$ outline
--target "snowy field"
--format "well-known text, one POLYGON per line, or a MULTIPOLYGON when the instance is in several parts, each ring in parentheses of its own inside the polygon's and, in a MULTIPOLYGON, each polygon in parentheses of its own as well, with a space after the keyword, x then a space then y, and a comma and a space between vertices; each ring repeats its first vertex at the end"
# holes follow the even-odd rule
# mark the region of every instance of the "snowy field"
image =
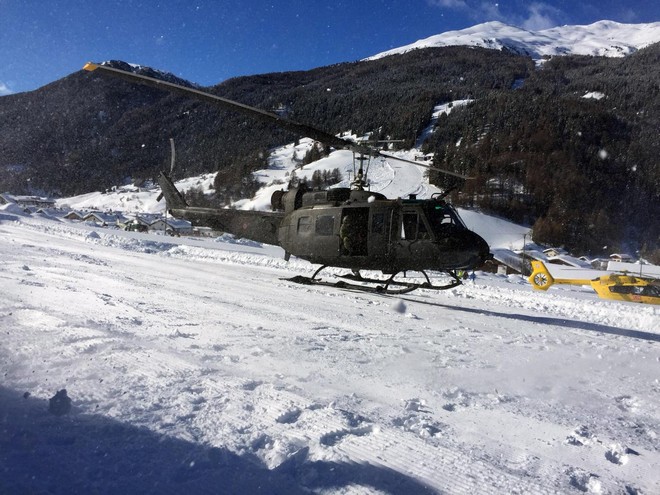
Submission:
POLYGON ((192 493, 392 493, 579 493, 660 494, 660 308, 598 299, 590 289, 553 287, 548 293, 534 292, 521 277, 478 274, 475 281, 446 292, 417 291, 400 298, 297 285, 281 278, 310 273, 314 267, 297 259, 285 264, 280 248, 222 239, 191 240, 102 229, 57 220, 16 215, 11 208, 0 209, 0 373, 0 493, 192 493), (68 414, 50 414, 48 399, 65 388, 73 404, 68 414))

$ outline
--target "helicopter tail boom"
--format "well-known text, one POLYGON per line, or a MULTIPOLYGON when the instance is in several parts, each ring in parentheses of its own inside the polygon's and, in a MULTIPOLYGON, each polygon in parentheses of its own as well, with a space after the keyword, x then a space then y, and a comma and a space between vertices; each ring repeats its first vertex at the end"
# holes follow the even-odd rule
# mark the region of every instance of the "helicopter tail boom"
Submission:
POLYGON ((161 171, 158 180, 167 203, 167 208, 174 217, 188 220, 194 225, 201 225, 210 227, 217 231, 226 232, 239 237, 269 244, 278 245, 277 230, 284 215, 282 212, 269 212, 193 207, 189 206, 168 175, 161 171))

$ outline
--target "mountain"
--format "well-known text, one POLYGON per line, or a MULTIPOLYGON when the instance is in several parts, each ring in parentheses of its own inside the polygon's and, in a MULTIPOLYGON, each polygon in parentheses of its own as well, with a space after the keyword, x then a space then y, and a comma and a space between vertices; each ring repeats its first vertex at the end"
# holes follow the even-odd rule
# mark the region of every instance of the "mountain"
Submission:
POLYGON ((505 50, 531 57, 536 60, 556 55, 582 55, 616 57, 626 56, 640 49, 660 41, 660 22, 640 24, 624 24, 611 21, 601 21, 588 25, 564 26, 538 31, 531 31, 512 26, 496 21, 492 21, 461 30, 447 32, 429 37, 408 45, 383 52, 366 59, 373 60, 391 55, 404 53, 417 49, 450 46, 476 46, 490 49, 505 50))
MULTIPOLYGON (((188 176, 221 169, 223 185, 239 184, 251 170, 263 168, 270 148, 295 140, 297 136, 215 107, 155 89, 129 83, 120 79, 80 71, 34 91, 0 97, 0 189, 20 194, 38 190, 68 196, 111 187, 129 180, 153 177, 169 160, 169 137, 175 138, 179 171, 188 176)), ((455 47, 430 54, 412 53, 396 59, 340 64, 308 71, 267 74, 231 79, 207 90, 215 94, 267 110, 284 109, 290 118, 336 133, 352 130, 358 134, 380 129, 380 134, 405 138, 411 145, 419 131, 428 125, 434 105, 455 95, 468 95, 511 86, 516 79, 526 77, 533 67, 528 60, 504 53, 455 47)), ((131 68, 126 64, 115 62, 118 66, 131 68)))
MULTIPOLYGON (((660 238, 660 178, 658 129, 660 125, 660 43, 637 49, 653 39, 656 24, 627 28, 628 45, 637 50, 625 57, 566 55, 537 64, 527 48, 521 48, 521 33, 527 33, 527 47, 534 46, 539 53, 553 45, 548 40, 561 38, 545 32, 545 45, 531 33, 495 23, 473 27, 475 39, 489 40, 497 47, 495 32, 517 34, 518 49, 493 50, 477 46, 445 46, 411 50, 358 62, 338 64, 313 70, 239 77, 205 89, 215 94, 270 111, 282 111, 291 119, 333 132, 374 133, 374 137, 404 139, 403 148, 410 148, 427 134, 421 151, 434 154, 436 165, 475 177, 451 197, 459 206, 478 208, 534 227, 535 241, 565 246, 577 253, 601 254, 605 243, 608 250, 640 251, 653 260, 660 238), (439 117, 428 133, 435 106, 468 100, 472 102, 439 117)), ((200 102, 82 70, 32 92, 0 97, 0 190, 21 194, 41 191, 66 197, 150 178, 169 165, 169 137, 176 141, 178 178, 217 171, 212 200, 220 204, 251 196, 259 185, 251 172, 265 168, 271 149, 296 140, 298 136, 200 102)), ((593 36, 616 24, 604 22, 571 31, 575 46, 590 46, 600 54, 604 45, 593 36)), ((442 176, 431 174, 431 182, 443 188, 451 187, 442 176)), ((151 70, 127 65, 132 70, 151 70)))
POLYGON ((198 88, 199 86, 175 75, 169 72, 155 69, 144 65, 127 63, 123 61, 115 60, 111 60, 99 64, 116 68, 125 71, 161 80, 170 83, 193 88, 198 88))

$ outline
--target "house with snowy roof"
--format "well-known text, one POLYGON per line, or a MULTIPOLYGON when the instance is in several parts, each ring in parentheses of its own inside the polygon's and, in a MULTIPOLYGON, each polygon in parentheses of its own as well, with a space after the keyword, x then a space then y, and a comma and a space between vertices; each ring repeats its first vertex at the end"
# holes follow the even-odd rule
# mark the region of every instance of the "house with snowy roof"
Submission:
POLYGON ((69 220, 81 221, 84 219, 85 213, 79 211, 71 210, 62 217, 69 220))
POLYGON ((634 258, 630 255, 622 253, 614 253, 609 256, 609 260, 613 262, 622 262, 629 263, 634 261, 634 258))
POLYGON ((53 208, 55 205, 55 200, 53 199, 36 196, 17 196, 7 193, 0 193, 0 204, 5 204, 14 203, 20 206, 24 207, 47 208, 53 208))
POLYGON ((161 218, 157 220, 150 225, 150 230, 163 231, 170 233, 177 234, 182 235, 180 234, 188 235, 192 233, 192 226, 191 222, 184 220, 177 219, 169 217, 167 218, 161 218))
POLYGON ((135 215, 135 219, 138 223, 146 226, 150 228, 152 224, 158 220, 162 219, 164 217, 159 213, 140 213, 135 215))
POLYGON ((83 221, 96 224, 100 226, 117 226, 126 222, 127 220, 124 216, 118 213, 106 212, 91 212, 84 216, 83 221))

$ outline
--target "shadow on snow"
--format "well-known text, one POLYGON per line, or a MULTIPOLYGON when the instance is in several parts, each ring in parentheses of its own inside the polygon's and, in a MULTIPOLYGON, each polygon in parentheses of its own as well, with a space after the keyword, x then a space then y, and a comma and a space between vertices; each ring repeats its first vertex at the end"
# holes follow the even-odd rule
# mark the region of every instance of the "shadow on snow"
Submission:
POLYGON ((534 323, 548 325, 565 327, 608 334, 637 339, 660 342, 660 334, 653 333, 639 330, 627 329, 595 323, 553 317, 525 315, 521 314, 498 312, 494 311, 456 306, 408 298, 399 298, 408 302, 424 304, 458 311, 495 317, 512 319, 534 323))
POLYGON ((367 464, 308 461, 305 449, 273 470, 269 470, 253 455, 240 456, 223 448, 206 446, 156 433, 145 428, 124 424, 99 415, 76 413, 75 405, 72 413, 59 417, 48 413, 48 400, 24 396, 16 391, 0 387, 0 493, 97 494, 166 494, 195 493, 307 494, 316 490, 345 487, 352 484, 368 486, 388 494, 435 493, 420 482, 401 473, 384 467, 367 464))

